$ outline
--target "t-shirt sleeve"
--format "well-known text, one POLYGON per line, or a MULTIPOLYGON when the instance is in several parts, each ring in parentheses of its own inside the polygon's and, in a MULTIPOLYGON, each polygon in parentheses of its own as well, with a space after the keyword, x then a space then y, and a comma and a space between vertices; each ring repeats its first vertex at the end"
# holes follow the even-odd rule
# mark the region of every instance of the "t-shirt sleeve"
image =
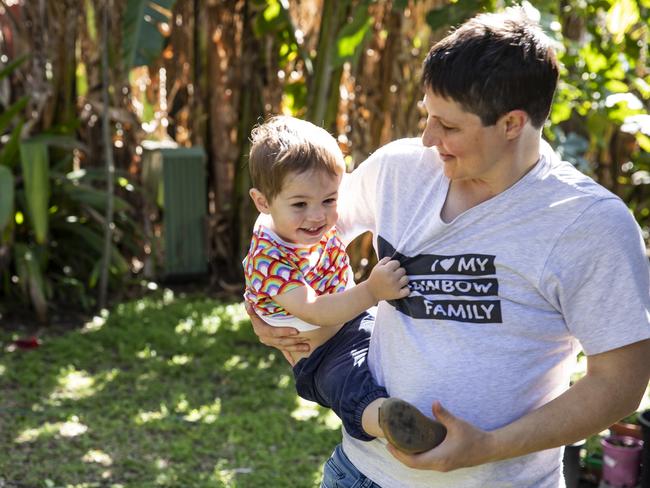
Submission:
POLYGON ((342 241, 346 244, 365 231, 375 231, 376 225, 376 212, 377 184, 383 151, 380 149, 357 167, 352 173, 345 174, 340 188, 339 195, 338 209, 339 217, 337 225, 342 241))
POLYGON ((587 355, 596 354, 650 338, 650 273, 643 240, 638 225, 622 201, 612 198, 597 201, 585 210, 561 235, 550 254, 541 277, 540 287, 554 305, 563 315, 568 329, 579 342, 587 355))
POLYGON ((252 290, 259 297, 267 297, 271 298, 302 286, 308 286, 306 281, 301 271, 296 267, 276 257, 271 256, 267 253, 258 253, 250 260, 249 279, 249 285, 252 290))

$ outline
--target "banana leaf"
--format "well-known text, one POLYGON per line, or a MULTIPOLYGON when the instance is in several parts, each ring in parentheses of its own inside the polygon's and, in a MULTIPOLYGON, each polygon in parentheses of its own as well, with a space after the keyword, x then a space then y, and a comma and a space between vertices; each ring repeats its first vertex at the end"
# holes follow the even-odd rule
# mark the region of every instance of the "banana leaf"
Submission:
POLYGON ((29 55, 25 55, 21 56, 10 63, 1 70, 0 71, 0 81, 9 75, 21 64, 25 61, 29 55))
MULTIPOLYGON (((64 189, 69 198, 76 202, 88 205, 99 210, 104 210, 107 204, 107 195, 105 191, 97 190, 90 186, 86 185, 80 185, 64 184, 64 189)), ((114 195, 114 207, 116 211, 125 211, 131 209, 131 205, 125 200, 114 195)))
POLYGON ((3 134, 8 128, 13 118, 23 110, 26 106, 29 100, 29 96, 25 96, 21 98, 0 114, 0 134, 3 134))
POLYGON ((369 1, 364 1, 359 4, 351 16, 352 21, 344 26, 341 30, 336 41, 337 47, 334 53, 333 68, 340 68, 345 62, 349 60, 356 63, 365 43, 370 36, 371 32, 371 27, 374 21, 373 17, 369 11, 369 1))
MULTIPOLYGON (((66 229, 66 232, 76 234, 84 244, 84 246, 93 251, 93 255, 101 257, 103 252, 104 240, 103 234, 96 232, 87 226, 82 224, 67 223, 60 226, 66 229)), ((111 263, 119 273, 125 273, 129 271, 129 264, 119 251, 115 245, 111 245, 111 263)))
POLYGON ((9 137, 8 141, 0 151, 0 166, 14 167, 18 158, 20 136, 24 121, 21 120, 14 128, 9 137))
POLYGON ((128 0, 123 19, 123 27, 122 44, 123 60, 127 71, 136 66, 148 65, 158 57, 162 51, 164 39, 158 28, 158 23, 171 23, 172 10, 176 0, 128 0))
POLYGON ((38 319, 42 322, 47 322, 47 309, 46 286, 42 270, 35 253, 31 248, 24 244, 16 243, 15 247, 16 265, 23 292, 28 294, 30 301, 36 312, 38 319))
POLYGON ((26 203, 31 225, 35 235, 36 242, 43 245, 47 240, 49 213, 48 208, 50 190, 48 146, 40 140, 34 141, 28 140, 20 143, 20 154, 25 191, 26 203))
POLYGON ((14 177, 10 169, 4 166, 0 166, 0 234, 10 221, 13 216, 14 204, 14 177))

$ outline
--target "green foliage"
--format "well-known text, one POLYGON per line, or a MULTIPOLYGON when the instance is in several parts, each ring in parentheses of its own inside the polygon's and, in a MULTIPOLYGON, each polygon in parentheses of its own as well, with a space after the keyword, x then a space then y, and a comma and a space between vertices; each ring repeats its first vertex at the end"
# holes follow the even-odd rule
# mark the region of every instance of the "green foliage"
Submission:
POLYGON ((339 68, 347 61, 357 62, 362 48, 371 33, 371 27, 373 23, 373 18, 370 14, 368 8, 371 2, 365 1, 357 5, 351 16, 352 20, 341 28, 336 42, 337 48, 336 55, 333 64, 333 68, 339 68))
POLYGON ((3 231, 13 216, 14 192, 14 178, 10 169, 0 165, 0 237, 3 231))
MULTIPOLYGON (((9 486, 45 486, 48 479, 52 486, 120 486, 126 488, 169 487, 317 487, 324 461, 340 438, 340 422, 328 410, 301 401, 296 397, 291 369, 279 353, 258 343, 241 304, 224 304, 203 297, 185 298, 166 290, 146 298, 119 305, 110 312, 57 335, 42 337, 42 347, 29 351, 18 350, 1 355, 0 364, 0 478, 9 486)), ((15 336, 0 331, 0 346, 4 351, 15 336)))
MULTIPOLYGON (((97 282, 103 249, 104 215, 107 203, 106 192, 93 187, 93 181, 106 181, 102 172, 72 172, 72 161, 69 150, 52 149, 45 141, 56 144, 69 139, 37 137, 22 145, 28 149, 22 152, 24 172, 18 174, 23 181, 16 186, 14 198, 8 205, 14 207, 6 226, 4 241, 13 248, 14 264, 2 272, 18 276, 18 284, 6 278, 2 294, 19 299, 15 303, 30 302, 36 309, 41 320, 45 320, 49 301, 53 299, 88 308, 94 303, 91 294, 97 282), (58 154, 60 158, 50 163, 49 154, 58 154)), ((126 200, 115 197, 115 239, 112 245, 111 264, 111 286, 116 289, 129 275, 130 267, 124 254, 139 254, 142 232, 129 215, 133 210, 126 200)), ((3 195, 0 201, 4 209, 7 195, 3 195)), ((3 167, 0 175, 5 174, 8 168, 3 167)))
POLYGON ((25 189, 24 194, 30 222, 37 243, 42 245, 46 241, 48 229, 48 204, 50 193, 49 158, 48 153, 48 147, 44 141, 34 141, 28 140, 20 143, 20 156, 25 189))
POLYGON ((449 28, 458 25, 471 17, 478 12, 486 8, 493 8, 495 2, 491 0, 482 0, 478 1, 472 0, 458 0, 440 8, 432 9, 427 15, 426 20, 433 31, 444 28, 449 28))
MULTIPOLYGON (((0 251, 10 259, 0 260, 0 302, 3 308, 31 304, 41 321, 47 321, 49 304, 52 299, 87 309, 93 304, 91 293, 97 282, 103 251, 103 234, 107 197, 105 192, 95 188, 94 183, 105 183, 105 173, 97 170, 73 172, 73 151, 82 149, 80 143, 74 138, 64 134, 72 132, 69 127, 53 128, 48 132, 21 140, 21 131, 27 119, 23 114, 28 98, 24 97, 0 114, 0 134, 7 142, 0 152, 0 251)), ((116 290, 129 275, 130 267, 124 253, 140 254, 142 231, 129 215, 133 209, 123 198, 115 197, 115 238, 112 244, 111 265, 111 286, 116 290)), ((8 76, 20 66, 24 57, 11 63, 0 72, 0 79, 8 76)), ((116 178, 129 182, 120 173, 116 178)))
POLYGON ((122 49, 124 61, 127 71, 136 66, 149 65, 159 56, 163 46, 164 38, 159 29, 159 24, 166 23, 171 23, 171 12, 176 0, 128 0, 123 20, 123 40, 122 49))
POLYGON ((647 62, 647 49, 650 27, 648 2, 632 0, 605 0, 597 2, 572 2, 562 11, 549 10, 547 30, 553 33, 562 46, 559 59, 563 66, 562 78, 551 116, 552 125, 545 133, 564 156, 576 163, 625 200, 643 227, 648 227, 647 173, 650 168, 648 153, 650 149, 650 73, 647 62), (554 21, 574 28, 560 30, 549 25, 554 21), (591 19, 603 19, 599 23, 591 19))

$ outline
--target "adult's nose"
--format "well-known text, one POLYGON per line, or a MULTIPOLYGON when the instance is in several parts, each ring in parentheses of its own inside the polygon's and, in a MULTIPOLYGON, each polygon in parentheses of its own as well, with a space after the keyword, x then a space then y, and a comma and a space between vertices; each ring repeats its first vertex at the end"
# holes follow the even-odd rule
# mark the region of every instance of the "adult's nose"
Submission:
POLYGON ((422 139, 422 144, 426 147, 432 147, 438 145, 439 141, 438 123, 432 117, 428 117, 427 122, 424 129, 421 137, 422 139))

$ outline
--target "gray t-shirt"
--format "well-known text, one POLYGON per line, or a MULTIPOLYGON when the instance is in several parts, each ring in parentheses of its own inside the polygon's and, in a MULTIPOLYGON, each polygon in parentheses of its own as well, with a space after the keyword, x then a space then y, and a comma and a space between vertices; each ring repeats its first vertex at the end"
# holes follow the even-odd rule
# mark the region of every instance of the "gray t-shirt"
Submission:
MULTIPOLYGON (((623 202, 568 163, 559 161, 548 144, 542 142, 540 159, 534 168, 509 189, 446 223, 439 216, 449 186, 435 149, 423 147, 419 138, 400 140, 383 147, 344 180, 339 207, 339 226, 348 240, 370 229, 378 256, 398 256, 406 267, 412 293, 407 299, 379 304, 368 360, 374 375, 390 394, 407 400, 431 417, 431 403, 437 399, 452 413, 482 429, 492 430, 504 426, 557 397, 568 388, 570 375, 581 347, 589 356, 649 338, 650 287, 647 258, 639 228, 623 202)), ((509 460, 445 473, 410 469, 392 458, 381 441, 361 442, 344 433, 343 449, 351 460, 365 475, 383 487, 561 487, 561 449, 552 449, 509 460)))

